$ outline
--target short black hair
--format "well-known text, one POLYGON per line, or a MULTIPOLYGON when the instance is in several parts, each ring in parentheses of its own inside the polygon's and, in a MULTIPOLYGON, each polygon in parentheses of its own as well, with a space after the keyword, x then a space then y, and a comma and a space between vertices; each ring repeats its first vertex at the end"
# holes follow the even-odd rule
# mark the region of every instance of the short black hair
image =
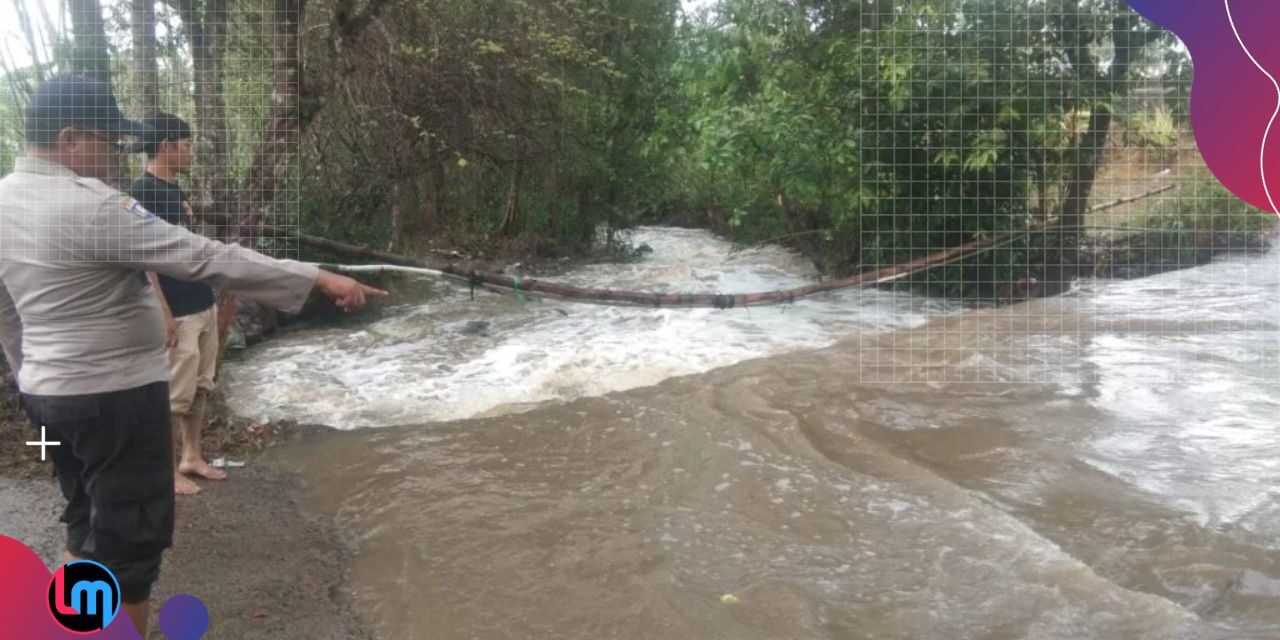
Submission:
POLYGON ((162 143, 192 138, 192 129, 186 121, 175 115, 168 113, 161 112, 144 120, 144 124, 152 131, 129 149, 132 153, 143 152, 150 159, 158 155, 159 147, 162 143))
POLYGON ((54 145, 60 132, 67 127, 103 131, 124 135, 141 136, 147 132, 145 125, 127 120, 123 116, 114 97, 110 83, 75 74, 60 74, 43 82, 37 87, 24 111, 24 133, 27 144, 48 147, 54 145))

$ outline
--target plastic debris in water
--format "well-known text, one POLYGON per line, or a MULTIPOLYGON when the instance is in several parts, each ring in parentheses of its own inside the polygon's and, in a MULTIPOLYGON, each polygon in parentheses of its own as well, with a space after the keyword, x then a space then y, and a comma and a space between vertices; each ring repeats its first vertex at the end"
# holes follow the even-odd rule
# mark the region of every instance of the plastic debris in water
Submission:
POLYGON ((740 601, 735 595, 731 594, 725 594, 721 596, 720 600, 722 604, 731 605, 736 604, 740 601))

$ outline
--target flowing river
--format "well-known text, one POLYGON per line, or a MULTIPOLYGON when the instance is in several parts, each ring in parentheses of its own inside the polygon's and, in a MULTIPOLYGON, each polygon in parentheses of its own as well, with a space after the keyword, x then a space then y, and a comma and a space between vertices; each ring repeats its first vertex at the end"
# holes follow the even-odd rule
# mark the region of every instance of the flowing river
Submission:
MULTIPOLYGON (((380 638, 870 639, 1280 639, 1280 251, 1134 281, 1086 281, 1066 297, 982 310, 877 291, 851 291, 773 309, 659 310, 517 300, 440 285, 400 298, 371 322, 293 332, 251 350, 228 367, 225 386, 243 414, 327 423, 349 430, 277 452, 279 463, 302 474, 311 508, 334 519, 354 554, 349 587, 358 610, 380 638)), ((641 263, 583 268, 563 280, 601 287, 732 292, 794 286, 814 276, 805 262, 777 248, 738 253, 701 231, 649 228, 636 235, 656 251, 641 263)))

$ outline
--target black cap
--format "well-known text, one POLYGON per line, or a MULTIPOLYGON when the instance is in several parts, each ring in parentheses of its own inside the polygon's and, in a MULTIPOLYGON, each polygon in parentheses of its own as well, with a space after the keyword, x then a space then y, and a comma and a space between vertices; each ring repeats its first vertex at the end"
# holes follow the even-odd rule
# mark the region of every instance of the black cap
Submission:
POLYGON ((67 127, 105 131, 131 136, 141 136, 149 132, 149 128, 142 124, 125 119, 118 106, 109 83, 96 80, 83 76, 69 74, 56 76, 40 84, 36 89, 25 111, 25 132, 27 143, 49 145, 56 141, 59 132, 67 127))
POLYGON ((150 157, 156 154, 160 143, 187 139, 192 137, 192 129, 186 121, 176 115, 160 112, 153 116, 145 119, 142 124, 149 130, 141 136, 138 141, 126 149, 131 153, 146 152, 150 157))

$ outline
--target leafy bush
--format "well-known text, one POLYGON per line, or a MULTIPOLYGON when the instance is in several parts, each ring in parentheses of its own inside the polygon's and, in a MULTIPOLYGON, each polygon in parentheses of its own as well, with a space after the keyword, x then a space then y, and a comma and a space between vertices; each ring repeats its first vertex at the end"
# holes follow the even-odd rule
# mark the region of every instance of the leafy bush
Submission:
POLYGON ((1179 141, 1179 132, 1169 111, 1161 106, 1140 112, 1130 120, 1125 135, 1126 145, 1144 149, 1155 162, 1167 163, 1176 158, 1179 141))

